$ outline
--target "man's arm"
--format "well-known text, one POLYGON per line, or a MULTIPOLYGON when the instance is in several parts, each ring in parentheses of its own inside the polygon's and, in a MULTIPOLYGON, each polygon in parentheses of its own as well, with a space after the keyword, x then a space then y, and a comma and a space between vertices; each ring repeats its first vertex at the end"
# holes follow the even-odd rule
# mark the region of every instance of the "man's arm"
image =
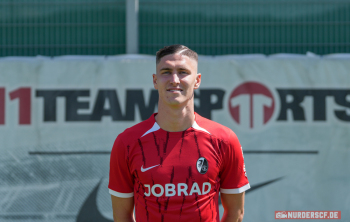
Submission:
POLYGON ((135 222, 133 213, 134 205, 134 199, 133 197, 129 198, 121 198, 111 195, 112 201, 112 205, 114 222, 135 222))
POLYGON ((224 209, 224 213, 221 222, 242 222, 244 214, 244 200, 245 192, 241 192, 243 193, 235 194, 227 194, 221 193, 221 201, 224 209))

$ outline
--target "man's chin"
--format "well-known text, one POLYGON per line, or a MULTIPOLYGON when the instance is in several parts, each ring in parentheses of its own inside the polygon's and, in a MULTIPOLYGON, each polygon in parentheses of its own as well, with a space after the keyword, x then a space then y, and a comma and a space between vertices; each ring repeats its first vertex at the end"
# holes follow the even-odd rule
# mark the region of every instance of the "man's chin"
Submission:
POLYGON ((168 104, 171 105, 180 105, 185 102, 177 100, 171 100, 173 101, 168 101, 168 104))
POLYGON ((168 100, 167 103, 167 105, 172 106, 181 106, 185 104, 186 104, 186 100, 176 99, 171 99, 173 100, 168 100))

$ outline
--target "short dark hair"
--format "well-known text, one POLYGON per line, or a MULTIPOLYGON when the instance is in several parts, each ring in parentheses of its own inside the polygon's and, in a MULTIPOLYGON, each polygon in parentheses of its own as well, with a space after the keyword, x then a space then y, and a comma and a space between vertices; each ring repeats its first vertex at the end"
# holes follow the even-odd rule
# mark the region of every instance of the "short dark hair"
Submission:
POLYGON ((183 45, 177 44, 175 45, 165 46, 165 47, 159 50, 156 54, 156 64, 158 64, 160 62, 161 58, 167 55, 169 55, 179 53, 182 55, 188 56, 189 58, 193 59, 198 62, 198 54, 194 51, 183 45))

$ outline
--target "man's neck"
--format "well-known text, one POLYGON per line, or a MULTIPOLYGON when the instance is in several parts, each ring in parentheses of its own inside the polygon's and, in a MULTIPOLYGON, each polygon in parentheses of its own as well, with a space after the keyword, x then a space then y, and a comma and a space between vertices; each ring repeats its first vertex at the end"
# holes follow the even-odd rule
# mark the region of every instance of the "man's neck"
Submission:
POLYGON ((178 132, 183 131, 191 127, 193 124, 195 120, 194 108, 193 104, 187 104, 186 106, 182 107, 175 108, 167 106, 163 106, 159 103, 158 109, 158 113, 155 118, 157 123, 163 130, 171 132, 178 132))

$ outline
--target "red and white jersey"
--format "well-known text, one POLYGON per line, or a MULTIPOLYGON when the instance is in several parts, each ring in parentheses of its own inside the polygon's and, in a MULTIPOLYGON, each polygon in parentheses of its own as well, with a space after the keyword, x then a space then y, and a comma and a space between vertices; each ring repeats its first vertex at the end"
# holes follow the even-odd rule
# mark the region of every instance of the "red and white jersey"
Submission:
POLYGON ((194 222, 219 221, 218 197, 220 192, 231 194, 240 193, 250 188, 245 169, 242 149, 237 137, 230 129, 217 123, 202 117, 196 113, 193 127, 181 132, 168 132, 161 129, 155 120, 155 114, 148 119, 126 130, 116 138, 111 154, 109 186, 110 194, 121 198, 134 197, 136 222, 152 222, 157 221, 168 222, 189 221, 194 222))

